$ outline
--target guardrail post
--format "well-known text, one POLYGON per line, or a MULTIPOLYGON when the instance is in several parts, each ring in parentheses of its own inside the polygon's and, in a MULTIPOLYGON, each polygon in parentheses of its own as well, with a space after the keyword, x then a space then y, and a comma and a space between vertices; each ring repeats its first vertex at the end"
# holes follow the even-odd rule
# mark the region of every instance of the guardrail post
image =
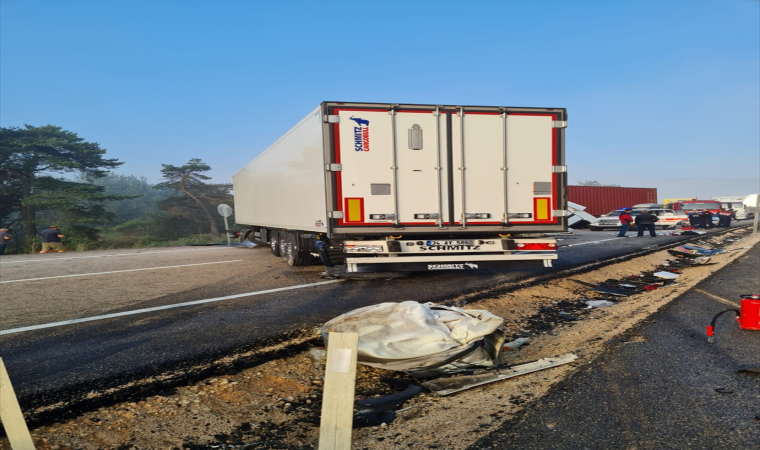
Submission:
POLYGON ((328 334, 328 343, 325 381, 323 393, 319 445, 318 450, 350 450, 352 429, 358 341, 358 333, 339 333, 333 332, 328 334))
POLYGON ((9 441, 10 445, 13 450, 36 450, 29 432, 8 374, 1 357, 0 359, 0 420, 2 423, 9 441))

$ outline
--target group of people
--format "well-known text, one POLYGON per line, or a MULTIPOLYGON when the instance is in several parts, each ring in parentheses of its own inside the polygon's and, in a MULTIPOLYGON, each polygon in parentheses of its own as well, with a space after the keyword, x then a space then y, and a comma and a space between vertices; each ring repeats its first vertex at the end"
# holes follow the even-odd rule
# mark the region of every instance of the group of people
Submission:
POLYGON ((647 210, 643 210, 634 219, 631 214, 632 208, 623 208, 622 212, 618 218, 622 225, 618 237, 628 237, 626 234, 629 230, 632 223, 636 225, 638 230, 637 237, 643 237, 645 231, 649 231, 650 237, 657 237, 655 230, 655 223, 659 220, 656 215, 647 210))
MULTIPOLYGON (((62 241, 63 235, 58 226, 52 225, 48 229, 41 232, 40 235, 42 250, 38 253, 59 252, 64 252, 64 247, 62 241)), ((1 256, 4 252, 11 238, 7 228, 0 227, 0 254, 1 256)))
POLYGON ((735 219, 735 212, 731 209, 724 209, 717 213, 718 219, 718 225, 713 225, 713 213, 706 209, 695 210, 688 214, 690 225, 697 229, 701 228, 706 229, 716 227, 730 227, 732 219, 735 219))
MULTIPOLYGON (((651 237, 657 237, 655 230, 655 224, 659 219, 655 214, 651 214, 648 210, 642 210, 640 214, 633 218, 631 214, 632 208, 622 208, 622 212, 618 218, 622 225, 619 233, 617 237, 629 237, 625 235, 630 229, 632 222, 637 226, 638 232, 637 237, 642 237, 647 230, 651 237)), ((731 209, 726 209, 717 213, 719 221, 717 225, 713 225, 713 214, 707 209, 696 210, 689 214, 689 222, 695 228, 701 228, 706 229, 714 226, 721 227, 730 227, 732 219, 735 219, 735 212, 731 209)))

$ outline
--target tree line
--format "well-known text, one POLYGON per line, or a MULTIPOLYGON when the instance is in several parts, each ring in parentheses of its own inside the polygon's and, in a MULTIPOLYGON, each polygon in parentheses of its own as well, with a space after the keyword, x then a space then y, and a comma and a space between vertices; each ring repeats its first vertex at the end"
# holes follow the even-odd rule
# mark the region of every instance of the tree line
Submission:
POLYGON ((162 181, 152 185, 143 177, 113 173, 123 162, 105 157, 106 151, 99 143, 86 141, 75 133, 52 125, 39 126, 25 125, 21 127, 0 127, 0 228, 7 228, 16 241, 10 246, 19 252, 33 252, 39 247, 38 231, 51 225, 57 225, 67 237, 66 247, 76 250, 154 245, 219 239, 224 221, 215 210, 220 203, 232 204, 232 183, 213 184, 205 173, 212 169, 199 158, 193 158, 183 165, 161 164, 162 181))

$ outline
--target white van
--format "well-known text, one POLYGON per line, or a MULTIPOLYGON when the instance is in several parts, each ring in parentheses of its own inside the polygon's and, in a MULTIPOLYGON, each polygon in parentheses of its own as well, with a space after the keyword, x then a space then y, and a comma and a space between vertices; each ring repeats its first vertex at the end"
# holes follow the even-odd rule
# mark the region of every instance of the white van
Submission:
POLYGON ((741 199, 737 200, 732 199, 730 200, 725 200, 717 198, 721 203, 721 209, 733 209, 734 211, 735 220, 752 219, 754 218, 754 213, 751 211, 755 208, 749 208, 743 203, 741 199))
MULTIPOLYGON (((661 227, 665 229, 675 229, 677 225, 684 223, 688 224, 689 220, 687 215, 683 214, 678 214, 672 209, 653 208, 647 210, 658 217, 658 222, 654 223, 656 227, 661 227)), ((622 210, 615 210, 604 216, 600 217, 597 221, 590 224, 589 229, 593 231, 600 231, 606 229, 619 229, 623 226, 619 220, 619 216, 625 211, 622 210)), ((633 218, 640 214, 645 209, 635 209, 629 212, 633 218)), ((632 231, 638 230, 634 222, 629 229, 632 231)))

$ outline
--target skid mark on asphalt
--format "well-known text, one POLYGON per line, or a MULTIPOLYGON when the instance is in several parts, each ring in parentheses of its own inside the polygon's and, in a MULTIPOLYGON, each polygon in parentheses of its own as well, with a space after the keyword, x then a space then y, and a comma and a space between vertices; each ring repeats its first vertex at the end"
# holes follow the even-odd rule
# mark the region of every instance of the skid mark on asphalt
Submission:
POLYGON ((184 267, 217 264, 238 262, 242 262, 244 260, 233 260, 231 261, 226 261, 202 263, 181 265, 168 266, 149 268, 134 269, 114 271, 93 273, 80 274, 57 276, 25 279, 2 281, 0 283, 7 283, 22 282, 44 280, 62 278, 76 277, 109 274, 130 272, 150 270, 154 270, 175 268, 184 267))
POLYGON ((215 247, 209 248, 209 247, 186 250, 171 250, 147 252, 125 253, 100 255, 96 255, 72 257, 57 257, 53 258, 47 257, 40 257, 40 259, 3 261, 0 264, 9 264, 33 262, 46 262, 66 260, 92 258, 108 257, 131 256, 138 256, 148 254, 173 253, 178 252, 201 251, 215 250, 225 248, 231 248, 229 247, 223 247, 215 247))
POLYGON ((314 283, 272 289, 207 299, 193 301, 169 305, 108 314, 44 324, 17 328, 5 330, 0 330, 0 335, 10 334, 41 329, 106 319, 111 318, 164 310, 227 300, 279 292, 290 290, 312 287, 345 281, 341 279, 332 280, 314 283))

